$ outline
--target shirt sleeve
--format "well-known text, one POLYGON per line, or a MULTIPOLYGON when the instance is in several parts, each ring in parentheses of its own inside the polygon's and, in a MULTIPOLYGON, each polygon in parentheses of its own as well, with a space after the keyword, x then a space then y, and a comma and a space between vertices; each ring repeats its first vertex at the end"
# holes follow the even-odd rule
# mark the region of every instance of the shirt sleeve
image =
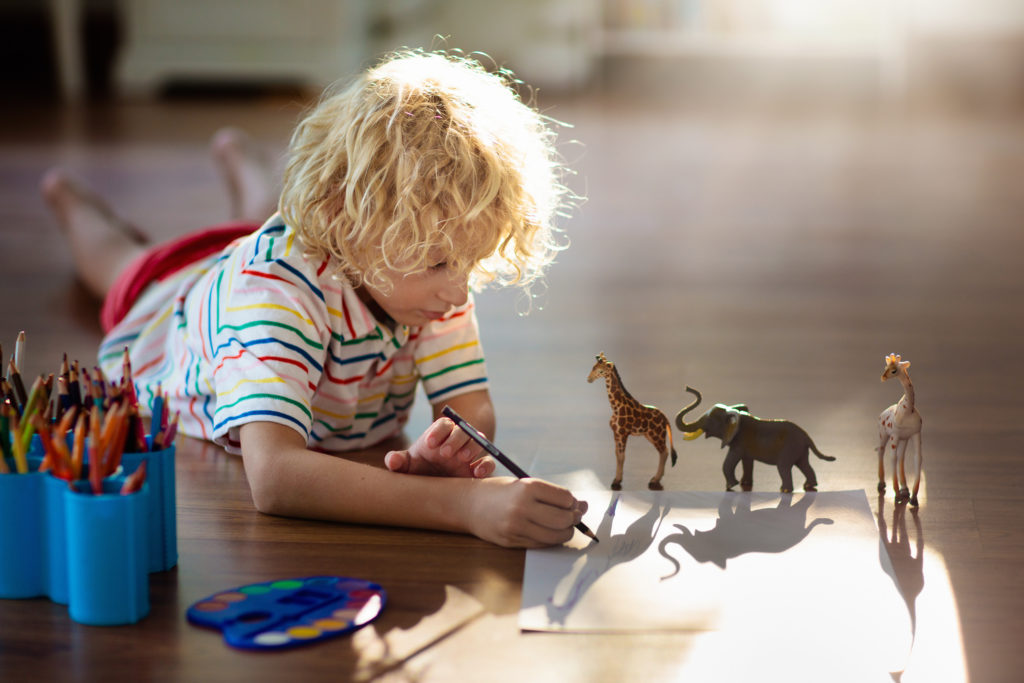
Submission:
POLYGON ((238 451, 238 430, 241 425, 256 421, 272 422, 292 427, 308 440, 313 420, 311 406, 315 389, 323 372, 329 331, 323 293, 318 289, 315 271, 302 259, 261 258, 256 255, 269 249, 265 243, 273 237, 263 232, 243 249, 237 249, 208 292, 206 328, 206 352, 211 359, 213 392, 216 399, 213 440, 230 451, 238 451))
POLYGON ((488 388, 488 382, 483 350, 480 341, 474 302, 471 297, 469 302, 438 321, 422 328, 414 354, 416 367, 421 379, 426 396, 432 404, 440 403, 456 395, 488 388))

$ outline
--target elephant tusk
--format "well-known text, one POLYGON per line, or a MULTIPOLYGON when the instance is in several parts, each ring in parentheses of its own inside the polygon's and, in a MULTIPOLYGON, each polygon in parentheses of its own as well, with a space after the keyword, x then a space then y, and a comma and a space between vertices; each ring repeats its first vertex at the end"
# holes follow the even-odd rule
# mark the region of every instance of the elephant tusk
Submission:
POLYGON ((697 439, 703 432, 702 428, 692 432, 685 432, 683 436, 684 440, 688 441, 697 439))

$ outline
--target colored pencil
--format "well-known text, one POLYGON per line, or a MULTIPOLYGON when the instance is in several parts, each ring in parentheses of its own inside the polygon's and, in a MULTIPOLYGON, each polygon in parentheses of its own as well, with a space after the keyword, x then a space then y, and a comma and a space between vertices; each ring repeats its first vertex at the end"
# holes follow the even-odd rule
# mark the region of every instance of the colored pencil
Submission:
POLYGON ((7 414, 10 404, 10 400, 5 400, 0 407, 0 473, 9 474, 10 470, 6 463, 6 459, 13 458, 13 452, 11 446, 11 436, 9 428, 9 419, 7 414))
POLYGON ((17 401, 13 388, 8 381, 5 376, 0 376, 0 395, 1 393, 0 400, 8 400, 13 404, 17 401))
POLYGON ((57 431, 51 428, 40 414, 36 413, 31 418, 44 450, 44 457, 38 469, 41 472, 52 470, 53 474, 59 478, 67 480, 71 477, 70 458, 68 454, 66 445, 62 438, 54 438, 57 431), (64 448, 58 449, 58 444, 64 448))
POLYGON ((34 421, 32 418, 43 411, 39 410, 39 403, 48 401, 43 395, 45 391, 44 387, 45 383, 45 379, 41 374, 33 383, 29 392, 28 397, 21 411, 21 425, 22 431, 21 438, 23 451, 27 452, 30 448, 32 435, 36 430, 34 421))
MULTIPOLYGON (((28 472, 27 456, 34 435, 38 435, 44 455, 40 469, 70 481, 81 480, 87 456, 90 464, 88 477, 93 492, 101 493, 101 480, 119 469, 124 452, 143 452, 152 448, 161 450, 174 441, 179 415, 170 416, 162 390, 158 385, 149 404, 155 418, 148 434, 141 416, 137 392, 134 385, 128 348, 124 350, 122 378, 109 382, 98 365, 91 374, 63 353, 58 373, 38 376, 27 392, 23 380, 25 345, 25 334, 23 330, 18 337, 14 353, 6 358, 6 376, 0 375, 0 473, 28 472)), ((145 476, 144 468, 128 489, 137 490, 145 476)), ((4 356, 0 346, 0 368, 4 368, 4 356)))
POLYGON ((146 477, 147 465, 147 461, 143 460, 135 471, 126 477, 120 490, 120 495, 127 495, 136 492, 141 489, 146 477))
POLYGON ((79 363, 76 359, 71 366, 68 385, 68 390, 70 398, 71 404, 76 407, 80 407, 82 400, 80 382, 81 370, 80 372, 79 363))
POLYGON ((74 432, 73 443, 71 455, 71 472, 72 480, 76 480, 80 479, 84 463, 85 443, 85 436, 88 425, 88 418, 86 412, 82 411, 78 417, 74 432))
POLYGON ((13 390, 19 406, 23 406, 27 400, 25 388, 13 357, 9 359, 7 379, 13 390))
POLYGON ((166 428, 163 432, 159 440, 159 447, 154 447, 154 450, 163 450, 170 447, 174 441, 178 427, 180 414, 179 412, 175 412, 168 422, 166 428))
POLYGON ((15 351, 13 357, 14 365, 18 372, 22 372, 24 368, 24 351, 26 340, 25 331, 20 331, 16 340, 15 351))
POLYGON ((21 433, 19 426, 18 412, 9 403, 5 403, 3 407, 4 414, 8 421, 12 454, 15 464, 15 468, 18 473, 23 474, 28 472, 28 466, 26 453, 22 446, 21 433))

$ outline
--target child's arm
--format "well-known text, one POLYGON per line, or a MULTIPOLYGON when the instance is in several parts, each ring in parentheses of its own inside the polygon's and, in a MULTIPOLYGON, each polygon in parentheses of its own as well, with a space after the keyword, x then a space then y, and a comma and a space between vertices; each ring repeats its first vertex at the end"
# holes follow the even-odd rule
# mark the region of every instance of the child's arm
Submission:
POLYGON ((334 456, 307 450, 302 435, 287 426, 264 422, 245 423, 239 431, 246 473, 257 509, 264 513, 293 517, 423 528, 468 533, 506 547, 540 547, 567 542, 586 509, 586 503, 577 501, 568 490, 539 479, 442 477, 397 473, 334 456))
POLYGON ((492 440, 495 429, 495 414, 488 390, 481 390, 459 395, 433 406, 434 422, 408 449, 391 451, 386 454, 384 462, 391 471, 415 474, 457 476, 486 477, 493 473, 495 466, 493 459, 483 453, 483 449, 450 420, 440 414, 446 403, 492 440))

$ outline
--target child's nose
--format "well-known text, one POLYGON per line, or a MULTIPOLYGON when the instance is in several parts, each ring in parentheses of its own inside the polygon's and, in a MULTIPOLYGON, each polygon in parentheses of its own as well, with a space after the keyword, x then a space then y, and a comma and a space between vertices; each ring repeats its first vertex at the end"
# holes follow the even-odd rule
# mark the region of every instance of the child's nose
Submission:
POLYGON ((448 304, 455 307, 464 305, 468 300, 468 276, 460 276, 462 277, 452 278, 441 291, 440 295, 443 301, 448 304))

